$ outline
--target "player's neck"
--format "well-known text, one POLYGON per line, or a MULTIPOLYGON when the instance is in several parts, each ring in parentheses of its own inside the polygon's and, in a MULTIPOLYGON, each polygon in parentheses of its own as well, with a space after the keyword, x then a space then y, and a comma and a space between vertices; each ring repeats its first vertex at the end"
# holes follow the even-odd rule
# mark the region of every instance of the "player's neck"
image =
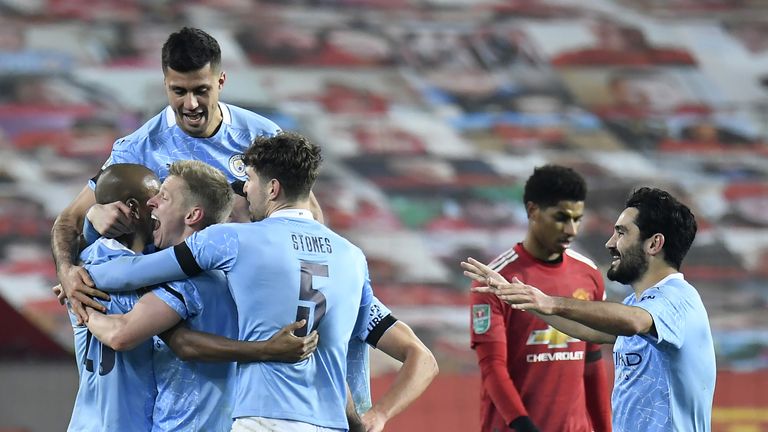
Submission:
POLYGON ((562 260, 562 253, 558 252, 554 253, 551 252, 545 248, 530 235, 528 235, 522 242, 523 247, 528 254, 541 261, 548 262, 556 262, 562 260))
POLYGON ((283 210, 305 210, 311 212, 311 209, 309 199, 296 201, 276 203, 271 204, 269 209, 266 215, 268 217, 278 211, 283 210))
POLYGON ((648 270, 642 275, 638 281, 632 283, 632 287, 635 293, 636 298, 640 298, 643 292, 659 283, 663 279, 679 271, 670 266, 665 262, 658 262, 652 261, 649 265, 648 270))
POLYGON ((223 115, 221 111, 221 107, 217 104, 217 108, 215 111, 214 117, 211 122, 209 129, 206 131, 205 138, 209 138, 213 136, 218 132, 221 127, 223 123, 223 115))

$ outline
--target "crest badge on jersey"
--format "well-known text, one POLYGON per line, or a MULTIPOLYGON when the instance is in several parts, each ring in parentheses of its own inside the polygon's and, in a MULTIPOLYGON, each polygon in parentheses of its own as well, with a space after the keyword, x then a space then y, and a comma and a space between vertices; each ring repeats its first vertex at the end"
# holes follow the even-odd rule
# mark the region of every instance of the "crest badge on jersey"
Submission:
POLYGON ((490 328, 491 319, 490 306, 489 304, 476 304, 472 306, 472 322, 473 332, 476 334, 483 334, 487 332, 490 328))
POLYGON ((245 178, 245 167, 244 158, 243 154, 236 154, 231 156, 228 163, 230 172, 236 177, 243 179, 245 178))

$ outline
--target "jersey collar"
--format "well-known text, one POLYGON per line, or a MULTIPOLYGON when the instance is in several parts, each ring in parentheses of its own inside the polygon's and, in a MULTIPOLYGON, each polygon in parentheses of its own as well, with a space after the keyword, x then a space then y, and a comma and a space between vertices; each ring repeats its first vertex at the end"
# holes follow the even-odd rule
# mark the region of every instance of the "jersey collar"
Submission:
POLYGON ((678 272, 669 275, 664 278, 652 286, 657 287, 664 285, 667 281, 674 279, 684 280, 684 276, 682 273, 678 272))
POLYGON ((269 218, 275 217, 294 218, 298 218, 305 219, 314 220, 314 218, 309 210, 303 209, 282 209, 270 214, 269 218))

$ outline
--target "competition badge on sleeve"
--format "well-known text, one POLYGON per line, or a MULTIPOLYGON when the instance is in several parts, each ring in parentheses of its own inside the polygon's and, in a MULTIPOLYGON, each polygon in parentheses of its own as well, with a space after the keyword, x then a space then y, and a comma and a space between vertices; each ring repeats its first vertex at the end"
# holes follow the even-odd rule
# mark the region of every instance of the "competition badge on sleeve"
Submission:
POLYGON ((472 320, 473 332, 477 334, 484 334, 489 330, 490 326, 490 305, 486 304, 476 304, 472 306, 472 320))

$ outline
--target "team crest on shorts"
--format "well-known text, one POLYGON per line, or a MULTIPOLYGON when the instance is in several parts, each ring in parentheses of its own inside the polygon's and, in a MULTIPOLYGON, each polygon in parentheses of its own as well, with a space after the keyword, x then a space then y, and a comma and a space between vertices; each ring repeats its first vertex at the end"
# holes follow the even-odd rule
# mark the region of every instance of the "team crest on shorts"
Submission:
POLYGON ((245 167, 244 158, 243 154, 236 154, 231 156, 229 160, 229 168, 231 173, 236 177, 241 178, 245 177, 245 167))
POLYGON ((472 320, 473 332, 477 334, 484 334, 489 330, 490 326, 490 321, 491 317, 490 310, 490 305, 486 304, 476 304, 472 306, 472 320))

